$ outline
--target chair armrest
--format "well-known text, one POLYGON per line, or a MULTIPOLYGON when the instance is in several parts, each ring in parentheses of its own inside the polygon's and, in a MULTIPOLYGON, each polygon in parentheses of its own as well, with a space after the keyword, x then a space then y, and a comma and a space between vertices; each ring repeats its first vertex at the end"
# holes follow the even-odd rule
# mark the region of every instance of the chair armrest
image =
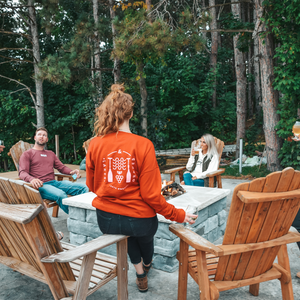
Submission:
POLYGON ((0 218, 2 218, 15 222, 22 224, 26 224, 32 221, 43 209, 43 205, 39 204, 14 204, 0 203, 0 218))
POLYGON ((101 236, 84 244, 69 250, 50 255, 41 259, 42 262, 47 263, 59 262, 60 263, 70 262, 83 256, 89 255, 90 254, 103 248, 120 241, 128 238, 128 236, 122 235, 107 235, 105 234, 101 236))
POLYGON ((196 233, 186 228, 182 225, 178 224, 172 224, 169 226, 169 230, 189 245, 198 250, 199 250, 215 254, 217 256, 219 256, 223 255, 223 251, 220 247, 216 246, 202 237, 196 233))
POLYGON ((72 179, 72 175, 60 173, 54 173, 55 176, 62 177, 70 178, 71 177, 72 179))
POLYGON ((170 169, 164 171, 165 174, 169 174, 178 172, 179 171, 185 170, 187 168, 184 166, 182 167, 178 167, 170 169))
POLYGON ((63 178, 67 178, 71 181, 73 181, 73 182, 77 180, 78 179, 73 179, 72 175, 59 173, 54 173, 55 176, 59 178, 59 177, 63 178))
POLYGON ((244 244, 226 245, 219 245, 219 249, 220 247, 224 252, 222 256, 223 256, 242 253, 251 251, 264 249, 283 245, 300 241, 300 233, 292 232, 288 232, 287 234, 281 237, 271 240, 263 242, 255 243, 244 244))
POLYGON ((218 169, 217 171, 211 172, 206 174, 206 177, 214 177, 221 174, 225 172, 225 169, 218 169))

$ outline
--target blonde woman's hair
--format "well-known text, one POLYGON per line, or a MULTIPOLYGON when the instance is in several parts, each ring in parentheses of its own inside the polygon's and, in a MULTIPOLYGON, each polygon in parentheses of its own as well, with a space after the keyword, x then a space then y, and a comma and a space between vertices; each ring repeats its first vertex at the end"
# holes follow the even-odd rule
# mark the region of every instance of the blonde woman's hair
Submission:
POLYGON ((208 157, 211 158, 215 155, 219 156, 216 145, 214 137, 210 134, 204 134, 202 137, 205 141, 208 147, 207 154, 208 157))
POLYGON ((102 103, 96 110, 94 127, 94 131, 96 136, 104 136, 110 133, 119 131, 119 127, 125 120, 129 120, 133 111, 134 102, 130 94, 124 93, 125 89, 123 85, 113 84, 111 87, 111 92, 105 99, 102 103))

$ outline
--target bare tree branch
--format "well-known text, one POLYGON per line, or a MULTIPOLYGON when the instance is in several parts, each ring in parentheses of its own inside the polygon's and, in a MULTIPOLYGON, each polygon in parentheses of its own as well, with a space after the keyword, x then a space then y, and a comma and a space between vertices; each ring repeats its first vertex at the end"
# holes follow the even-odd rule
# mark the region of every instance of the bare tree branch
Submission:
POLYGON ((32 49, 24 48, 0 48, 0 51, 13 50, 24 50, 32 52, 33 50, 32 49))
POLYGON ((27 88, 23 88, 18 90, 8 93, 10 94, 8 95, 10 95, 17 92, 24 90, 27 90, 27 88))
POLYGON ((33 93, 30 88, 26 85, 14 79, 4 76, 0 74, 0 77, 4 78, 10 81, 16 82, 16 83, 25 87, 29 93, 30 94, 35 106, 36 106, 36 101, 33 95, 33 93))
POLYGON ((13 61, 24 62, 33 63, 33 62, 28 60, 22 59, 24 60, 19 59, 15 59, 13 58, 0 55, 0 57, 11 60, 7 62, 9 62, 13 61))
POLYGON ((23 37, 27 38, 31 43, 31 36, 26 34, 19 33, 8 31, 0 30, 0 33, 10 34, 23 36, 23 37))

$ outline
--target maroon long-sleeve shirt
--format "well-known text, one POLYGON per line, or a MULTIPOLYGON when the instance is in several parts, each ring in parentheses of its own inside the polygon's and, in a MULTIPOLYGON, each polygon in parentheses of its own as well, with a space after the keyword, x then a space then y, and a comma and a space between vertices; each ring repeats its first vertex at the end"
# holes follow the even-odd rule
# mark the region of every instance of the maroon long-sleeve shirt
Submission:
POLYGON ((64 174, 69 174, 72 170, 64 165, 63 164, 52 151, 48 150, 39 150, 31 149, 24 152, 21 156, 19 162, 19 175, 20 179, 25 180, 23 181, 29 182, 34 179, 37 178, 43 182, 47 182, 55 179, 54 168, 60 172, 64 174))

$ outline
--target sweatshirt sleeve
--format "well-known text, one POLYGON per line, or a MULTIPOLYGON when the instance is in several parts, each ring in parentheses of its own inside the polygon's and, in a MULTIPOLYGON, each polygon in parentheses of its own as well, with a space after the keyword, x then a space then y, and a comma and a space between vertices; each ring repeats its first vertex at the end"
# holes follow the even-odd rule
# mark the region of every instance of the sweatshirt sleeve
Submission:
POLYGON ((92 150, 91 152, 92 147, 92 143, 89 145, 89 149, 86 156, 86 184, 88 187, 90 191, 95 192, 94 185, 94 181, 95 167, 94 163, 92 159, 92 150))
POLYGON ((53 152, 54 158, 54 168, 58 170, 60 173, 70 175, 70 172, 73 170, 69 168, 62 163, 53 152))
POLYGON ((29 174, 30 170, 30 159, 31 161, 30 153, 27 151, 25 151, 21 156, 19 162, 19 178, 27 182, 31 182, 31 181, 36 178, 34 177, 29 174))
POLYGON ((161 177, 159 168, 156 160, 155 151, 152 144, 150 150, 146 153, 141 172, 141 174, 139 177, 140 189, 141 195, 144 201, 158 213, 162 215, 166 218, 180 223, 184 222, 185 216, 185 211, 182 209, 177 209, 171 204, 169 204, 161 194, 161 177))
POLYGON ((211 172, 216 171, 218 170, 219 162, 219 157, 216 155, 214 155, 209 165, 207 170, 203 172, 202 172, 200 176, 197 176, 197 178, 202 178, 202 179, 206 177, 206 173, 207 174, 211 172))
POLYGON ((195 156, 190 155, 189 159, 186 166, 186 169, 191 169, 193 166, 195 160, 195 156))

